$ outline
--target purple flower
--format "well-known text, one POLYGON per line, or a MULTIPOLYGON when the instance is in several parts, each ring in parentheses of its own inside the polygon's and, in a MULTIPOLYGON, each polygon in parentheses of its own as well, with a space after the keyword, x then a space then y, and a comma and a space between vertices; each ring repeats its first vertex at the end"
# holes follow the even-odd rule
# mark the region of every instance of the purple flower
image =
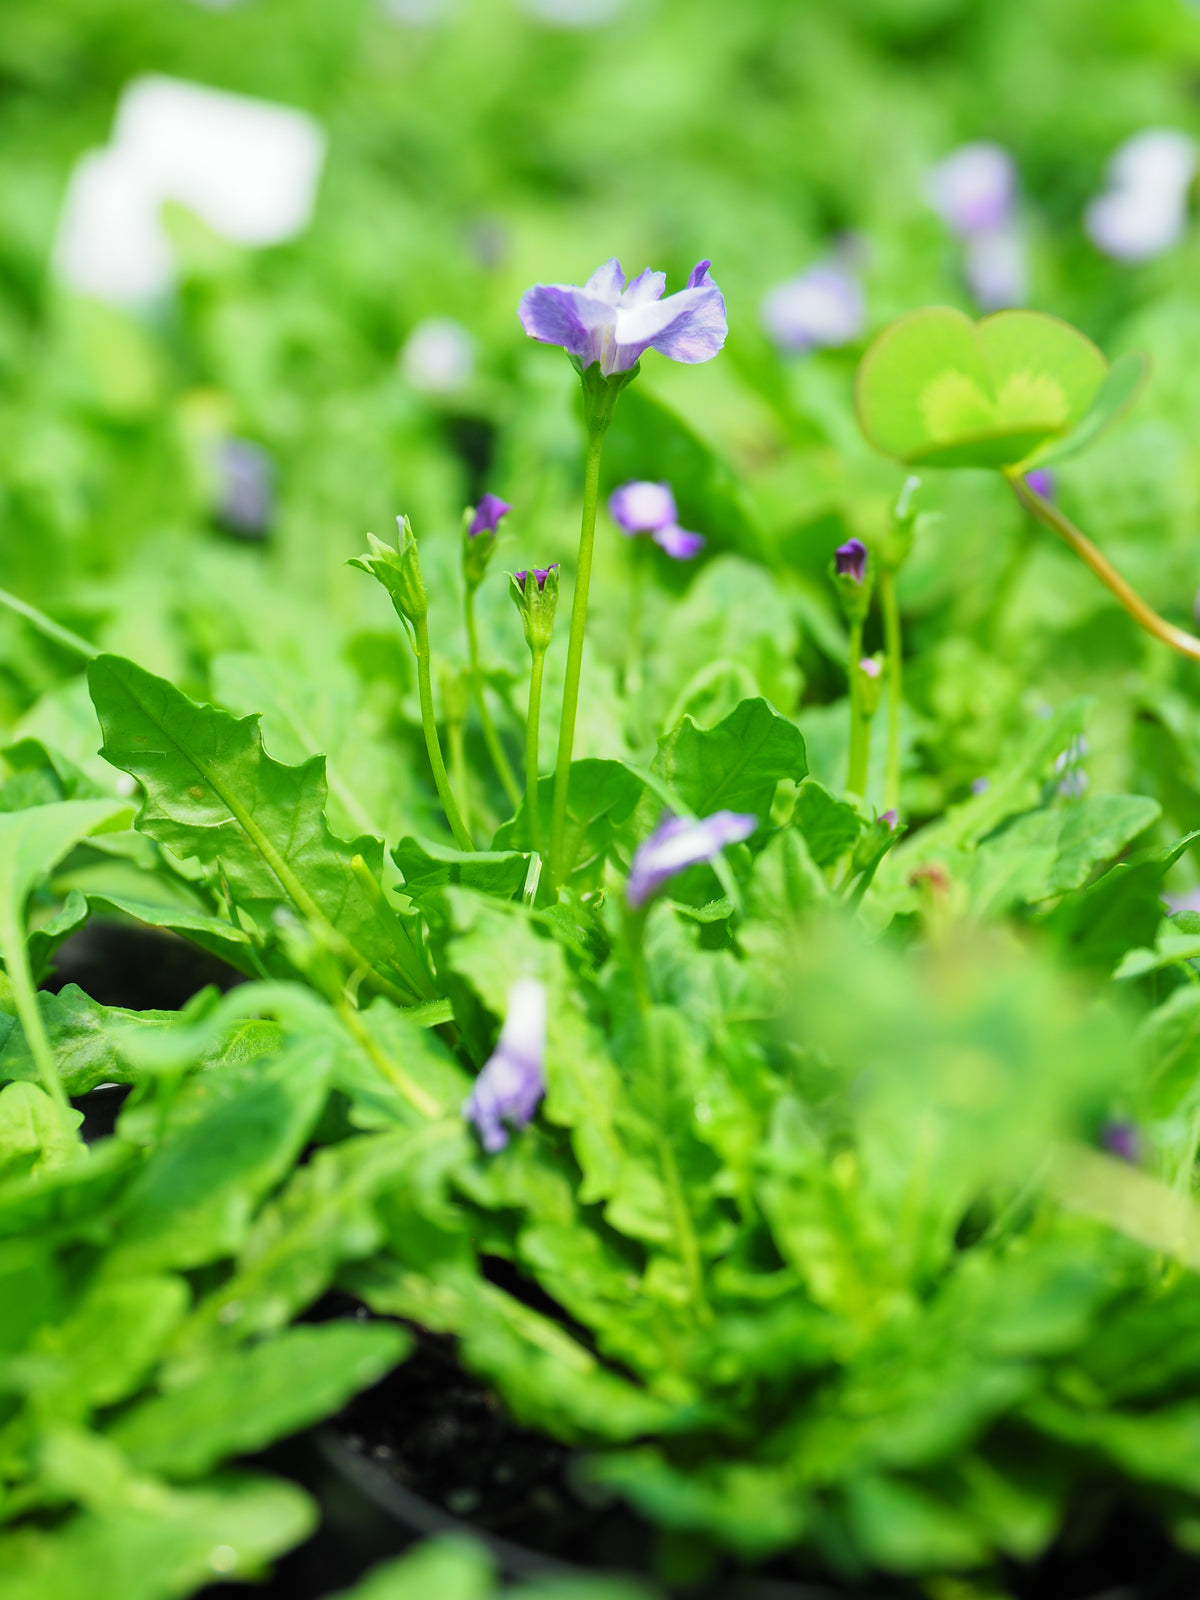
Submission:
POLYGON ((879 820, 886 823, 890 829, 894 831, 897 825, 897 812, 894 808, 890 808, 880 815, 879 820))
POLYGON ((701 261, 692 271, 685 289, 664 299, 665 274, 647 269, 628 283, 615 257, 593 272, 584 286, 534 285, 521 298, 519 316, 526 333, 539 341, 564 347, 582 372, 597 362, 604 376, 629 371, 649 347, 673 360, 690 364, 710 360, 722 348, 728 331, 724 297, 708 275, 709 261, 701 261))
POLYGON ((838 576, 849 576, 856 584, 862 584, 865 575, 867 556, 867 548, 863 542, 857 538, 852 538, 835 550, 836 572, 838 576))
POLYGON ((989 790, 991 785, 990 780, 987 776, 979 776, 972 780, 970 787, 971 794, 976 797, 986 794, 989 790))
POLYGON ((474 510, 474 514, 467 531, 468 537, 472 538, 483 532, 494 534, 501 520, 511 511, 511 506, 490 492, 485 492, 474 510))
POLYGON ((1085 231, 1099 250, 1120 261, 1134 263, 1153 259, 1180 241, 1187 227, 1187 195, 1197 170, 1198 152, 1195 142, 1187 135, 1172 129, 1148 129, 1128 140, 1119 148, 1108 167, 1106 191, 1090 203, 1085 214, 1085 231))
POLYGON ((851 343, 862 335, 865 316, 863 294, 857 279, 843 267, 835 264, 819 264, 775 286, 765 295, 760 308, 761 325, 773 344, 784 353, 798 354, 817 347, 832 348, 851 343))
POLYGON ((1123 1120, 1112 1120, 1104 1124, 1101 1130, 1100 1142, 1106 1151, 1124 1161, 1135 1164, 1141 1159, 1142 1143, 1140 1131, 1134 1123, 1123 1120))
POLYGON ((1005 226, 1011 218, 1017 185, 1016 166, 1010 154, 998 144, 981 141, 966 144, 955 151, 935 167, 926 177, 925 190, 929 202, 953 231, 964 239, 995 232, 1005 226))
POLYGON ((1025 482, 1031 490, 1042 498, 1048 500, 1053 500, 1055 491, 1055 475, 1050 468, 1032 470, 1025 474, 1025 482))
POLYGON ((492 1154, 504 1149, 510 1138, 505 1124, 519 1129, 529 1124, 546 1089, 544 1067, 547 999, 544 986, 533 978, 519 979, 509 990, 506 1018, 495 1049, 476 1080, 471 1096, 462 1105, 462 1116, 476 1127, 485 1150, 492 1154))
POLYGON ((879 679, 882 673, 882 663, 873 657, 865 657, 860 660, 859 666, 862 672, 871 679, 879 679))
MULTIPOLYGON (((532 568, 538 591, 544 591, 546 582, 550 572, 558 568, 558 562, 545 569, 532 568)), ((520 587, 524 589, 529 569, 524 569, 512 574, 520 587)))
POLYGON ((628 537, 647 534, 674 559, 691 559, 704 547, 705 540, 702 535, 683 529, 678 525, 676 503, 670 487, 666 482, 630 481, 613 491, 608 503, 610 515, 628 537))
POLYGON ((632 861, 626 892, 628 905, 636 910, 646 903, 666 881, 688 867, 712 860, 725 846, 745 840, 757 828, 757 817, 723 810, 698 821, 668 815, 650 837, 637 848, 632 861))
POLYGON ((239 437, 225 437, 214 447, 213 462, 217 487, 215 513, 216 521, 227 531, 249 542, 265 539, 273 518, 275 470, 272 458, 261 446, 239 437))

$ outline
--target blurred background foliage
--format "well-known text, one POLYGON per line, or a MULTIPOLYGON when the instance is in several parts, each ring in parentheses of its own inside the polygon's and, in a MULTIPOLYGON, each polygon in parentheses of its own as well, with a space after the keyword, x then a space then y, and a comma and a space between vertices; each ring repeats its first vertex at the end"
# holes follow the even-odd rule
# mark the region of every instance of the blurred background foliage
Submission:
MULTIPOLYGON (((580 754, 607 753, 686 707, 713 718, 754 688, 803 722, 819 777, 838 779, 844 640, 824 572, 837 542, 880 533, 901 472, 871 455, 853 422, 850 386, 861 343, 791 359, 776 353, 758 323, 763 293, 852 240, 871 331, 911 306, 942 301, 972 310, 957 243, 924 197, 925 174, 964 140, 993 139, 1015 155, 1031 259, 1030 305, 1068 317, 1112 354, 1138 347, 1154 358, 1153 381, 1131 418, 1061 478, 1062 504, 1169 617, 1186 622, 1200 575, 1195 523, 1200 497, 1200 234, 1141 267, 1109 261, 1085 237, 1081 217, 1119 143, 1150 125, 1200 135, 1200 11, 1182 0, 657 0, 631 0, 601 27, 559 27, 510 0, 461 0, 443 7, 355 0, 250 0, 222 10, 188 0, 8 0, 0 10, 0 583, 89 637, 240 711, 259 651, 324 729, 400 727, 410 673, 383 600, 343 562, 403 510, 413 517, 434 602, 434 646, 457 657, 458 517, 485 485, 514 503, 499 567, 572 559, 579 475, 573 375, 562 356, 525 340, 514 310, 532 281, 579 281, 606 256, 667 269, 672 287, 705 255, 728 299, 731 336, 722 358, 695 370, 650 358, 613 431, 607 476, 670 477, 685 525, 707 534, 706 556, 685 569, 658 557, 647 607, 649 724, 624 729, 612 705, 625 654, 627 546, 609 527, 601 545, 580 754), (181 281, 171 300, 134 315, 66 294, 47 270, 63 195, 75 160, 107 141, 121 88, 154 71, 307 109, 326 127, 330 146, 313 226, 292 244, 254 252, 231 247, 182 210, 169 210, 181 281), (273 461, 276 501, 267 539, 241 541, 219 525, 210 445, 227 434, 257 442, 273 461), (475 341, 470 374, 433 393, 397 357, 429 317, 452 317, 475 341)), ((1164 840, 1200 823, 1200 735, 1193 669, 1144 639, 1085 570, 1024 521, 1000 484, 977 474, 929 475, 916 553, 901 582, 910 651, 907 804, 918 817, 962 796, 1044 712, 1082 690, 1099 697, 1088 757, 1094 783, 1160 797, 1164 840)), ((85 760, 96 747, 74 660, 7 614, 0 618, 0 718, 85 760)), ((520 633, 498 574, 480 598, 486 652, 500 691, 524 669, 520 633)))

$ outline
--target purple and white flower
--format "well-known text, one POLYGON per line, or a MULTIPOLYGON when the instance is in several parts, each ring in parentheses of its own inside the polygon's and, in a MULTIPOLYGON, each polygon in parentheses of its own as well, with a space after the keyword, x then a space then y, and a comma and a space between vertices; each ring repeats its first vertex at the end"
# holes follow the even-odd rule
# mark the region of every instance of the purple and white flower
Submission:
POLYGON ((995 143, 978 141, 961 146, 930 171, 925 182, 925 193, 930 203, 959 238, 968 239, 1004 228, 1011 221, 1017 190, 1017 172, 1015 163, 1009 152, 995 143))
POLYGON ((709 261, 698 262, 683 290, 664 298, 665 274, 648 268, 628 283, 617 259, 612 258, 593 273, 583 286, 553 284, 532 286, 522 297, 518 314, 526 333, 539 341, 564 347, 582 372, 598 362, 604 376, 630 371, 647 349, 653 348, 673 360, 691 365, 712 359, 722 348, 728 331, 724 297, 709 276, 709 261))
POLYGON ((753 815, 723 810, 698 821, 668 815, 650 836, 635 851, 626 888, 626 898, 631 909, 638 910, 671 878, 691 866, 711 861, 726 846, 743 841, 755 831, 759 820, 753 815))
POLYGON ((772 343, 785 354, 801 354, 815 348, 834 348, 851 343, 861 337, 865 321, 864 297, 858 280, 848 269, 836 263, 822 263, 776 285, 764 296, 760 309, 761 325, 772 343))
POLYGON ((1126 141, 1109 162, 1106 191, 1090 203, 1085 215, 1085 232, 1098 249, 1117 260, 1132 263, 1151 260, 1179 242, 1187 228, 1187 197, 1200 161, 1200 151, 1190 136, 1173 129, 1148 129, 1126 141))
POLYGON ((485 492, 474 509, 472 518, 467 530, 468 537, 473 538, 482 533, 494 534, 503 518, 511 511, 511 505, 489 492, 485 492))
POLYGON ((864 581, 868 551, 866 545, 859 539, 855 537, 835 549, 835 569, 838 576, 848 577, 858 584, 864 581))
POLYGON ((674 559, 691 559, 705 546, 704 536, 679 527, 677 508, 672 490, 668 483, 633 480, 614 490, 608 501, 610 516, 629 538, 647 534, 674 559))
POLYGON ((986 311, 995 311, 1023 304, 1028 297, 1029 281, 1029 253, 1025 237, 1015 224, 967 238, 963 248, 963 273, 969 290, 978 305, 986 311))
POLYGON ((509 1141, 509 1128, 523 1129, 531 1120, 546 1090, 544 1071, 547 1000, 545 986, 530 977, 513 983, 508 995, 506 1017, 495 1049, 476 1080, 471 1096, 462 1104, 462 1116, 475 1126, 484 1149, 491 1154, 504 1149, 509 1141))
POLYGON ((258 541, 266 538, 274 516, 275 502, 275 467, 272 457, 259 445, 240 437, 227 436, 217 441, 212 453, 213 474, 216 481, 215 516, 220 526, 241 539, 258 541))

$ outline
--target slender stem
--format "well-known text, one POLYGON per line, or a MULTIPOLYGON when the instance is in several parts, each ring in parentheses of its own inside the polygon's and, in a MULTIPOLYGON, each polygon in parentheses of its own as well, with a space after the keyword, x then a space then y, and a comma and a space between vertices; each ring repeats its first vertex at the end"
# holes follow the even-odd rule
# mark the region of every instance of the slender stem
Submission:
POLYGON ((580 541, 576 571, 554 786, 549 867, 550 886, 552 893, 563 882, 572 865, 564 860, 567 803, 579 693, 599 490, 600 465, 604 436, 612 413, 609 409, 589 420, 586 451, 580 541))
POLYGON ((93 659, 101 652, 88 641, 57 623, 43 612, 5 591, 0 590, 0 603, 25 619, 46 637, 87 659, 93 659))
POLYGON ((867 721, 863 713, 861 671, 863 624, 857 620, 850 627, 849 655, 850 738, 848 759, 847 787, 851 793, 861 796, 865 793, 868 760, 867 721))
POLYGON ((13 917, 6 913, 0 917, 0 948, 3 952, 20 1023, 46 1093, 54 1104, 65 1132, 75 1141, 76 1125, 39 1006, 28 955, 25 933, 19 914, 13 917))
POLYGON ((526 804, 532 847, 539 855, 543 855, 543 847, 539 795, 539 745, 540 713, 545 651, 534 648, 532 653, 526 740, 526 804))
POLYGON ((1096 546, 1055 506, 1036 493, 1015 469, 1006 469, 1004 474, 1018 500, 1030 513, 1064 540, 1100 579, 1140 626, 1174 650, 1194 660, 1200 660, 1200 638, 1168 622, 1152 609, 1107 560, 1096 546))
POLYGON ((879 576, 880 598, 883 617, 887 663, 887 746, 884 791, 884 810, 897 810, 900 798, 901 766, 900 727, 902 703, 902 651, 901 622, 893 572, 884 569, 879 576))
POLYGON ((453 784, 458 796, 463 824, 469 835, 472 826, 471 801, 470 787, 466 763, 463 722, 456 718, 447 722, 447 738, 450 756, 450 769, 453 774, 453 784))
POLYGON ((429 760, 437 790, 447 822, 459 848, 471 852, 474 846, 460 813, 452 792, 443 759, 434 715, 430 658, 431 654, 427 620, 423 617, 413 624, 415 640, 414 646, 418 669, 418 684, 424 735, 429 760))
POLYGON ((639 535, 630 540, 629 583, 626 630, 626 646, 623 687, 628 704, 635 743, 641 730, 640 702, 643 684, 642 665, 642 619, 646 556, 649 540, 645 535, 639 535))
POLYGON ((396 956, 395 965, 414 992, 414 999, 432 1000, 436 998, 436 990, 405 925, 397 910, 389 904, 382 888, 361 855, 356 854, 351 860, 351 868, 371 903, 381 924, 387 931, 393 942, 396 956))
POLYGON ((519 806, 521 798, 520 786, 503 747, 487 704, 480 662, 475 611, 475 589, 468 585, 464 594, 464 616, 468 647, 471 688, 488 752, 501 783, 514 810, 519 806))
POLYGON ((422 1116, 432 1120, 445 1114, 442 1105, 417 1084, 378 1044, 352 1007, 343 1000, 337 1000, 335 1008, 339 1018, 380 1072, 422 1116))
POLYGON ((645 913, 626 913, 626 940, 637 1008, 643 1064, 659 1092, 661 1113, 658 1119, 654 1139, 679 1251, 699 1321, 710 1324, 714 1317, 704 1289, 703 1261, 678 1169, 675 1152, 666 1131, 674 1124, 667 1107, 666 1085, 663 1080, 663 1058, 654 1032, 653 1011, 644 954, 645 913))

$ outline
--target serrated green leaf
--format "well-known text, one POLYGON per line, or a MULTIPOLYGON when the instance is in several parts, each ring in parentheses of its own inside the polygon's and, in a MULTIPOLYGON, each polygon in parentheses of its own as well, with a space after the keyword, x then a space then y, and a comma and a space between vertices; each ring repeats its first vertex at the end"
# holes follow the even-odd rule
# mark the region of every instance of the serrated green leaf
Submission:
POLYGON ((304 1538, 316 1520, 316 1510, 306 1494, 291 1485, 264 1477, 229 1477, 195 1491, 169 1491, 151 1486, 140 1494, 141 1504, 102 1513, 83 1513, 52 1530, 23 1528, 0 1539, 0 1600, 171 1600, 189 1594, 206 1583, 229 1578, 251 1579, 261 1574, 266 1563, 304 1538))
POLYGON ((251 1453, 336 1411, 356 1392, 378 1381, 412 1349, 412 1334, 393 1324, 336 1321, 316 1326, 293 1328, 248 1349, 228 1354, 183 1387, 156 1394, 122 1416, 109 1435, 140 1470, 174 1479, 198 1477, 228 1457, 251 1453))
POLYGON ((415 899, 449 884, 457 884, 508 901, 521 893, 529 867, 529 855, 518 851, 466 852, 436 842, 419 840, 411 836, 402 839, 391 851, 392 857, 403 876, 405 892, 415 899))
POLYGON ((361 857, 376 881, 382 867, 382 844, 366 835, 348 843, 333 836, 324 817, 326 790, 323 759, 317 756, 297 767, 285 767, 264 753, 256 716, 237 720, 213 707, 195 704, 168 682, 118 656, 100 656, 89 664, 89 685, 105 737, 104 758, 140 779, 148 796, 136 825, 181 856, 220 866, 236 897, 269 925, 270 911, 286 904, 323 932, 339 955, 402 1005, 412 997, 397 985, 395 962, 403 940, 352 868, 354 857, 361 857))
POLYGON ((86 904, 97 911, 111 910, 147 925, 176 932, 246 974, 257 976, 259 970, 249 955, 250 937, 244 930, 219 917, 181 905, 170 905, 143 899, 112 890, 99 893, 87 893, 86 904))
POLYGON ((704 817, 722 809, 753 813, 767 821, 778 782, 785 777, 798 784, 808 772, 804 741, 799 729, 762 699, 745 700, 712 728, 702 729, 689 716, 660 739, 652 768, 680 797, 696 816, 704 817))
MULTIPOLYGON (((567 877, 576 889, 597 881, 607 859, 636 806, 643 786, 620 762, 588 758, 571 763, 564 837, 564 859, 571 864, 567 877)), ((493 842, 496 852, 525 852, 533 848, 525 801, 512 819, 499 826, 493 842)), ((541 815, 543 842, 550 837, 554 780, 552 775, 539 779, 538 802, 541 815)))
POLYGON ((853 806, 836 798, 829 790, 815 780, 808 777, 800 786, 796 799, 793 821, 803 836, 812 860, 820 867, 831 866, 856 844, 863 830, 863 821, 853 806))
MULTIPOLYGON (((77 1142, 67 1134, 58 1108, 43 1089, 32 1083, 16 1082, 0 1091, 0 1180, 52 1169, 63 1164, 79 1151, 77 1142)), ((74 1112, 72 1118, 82 1122, 82 1113, 74 1112)))

